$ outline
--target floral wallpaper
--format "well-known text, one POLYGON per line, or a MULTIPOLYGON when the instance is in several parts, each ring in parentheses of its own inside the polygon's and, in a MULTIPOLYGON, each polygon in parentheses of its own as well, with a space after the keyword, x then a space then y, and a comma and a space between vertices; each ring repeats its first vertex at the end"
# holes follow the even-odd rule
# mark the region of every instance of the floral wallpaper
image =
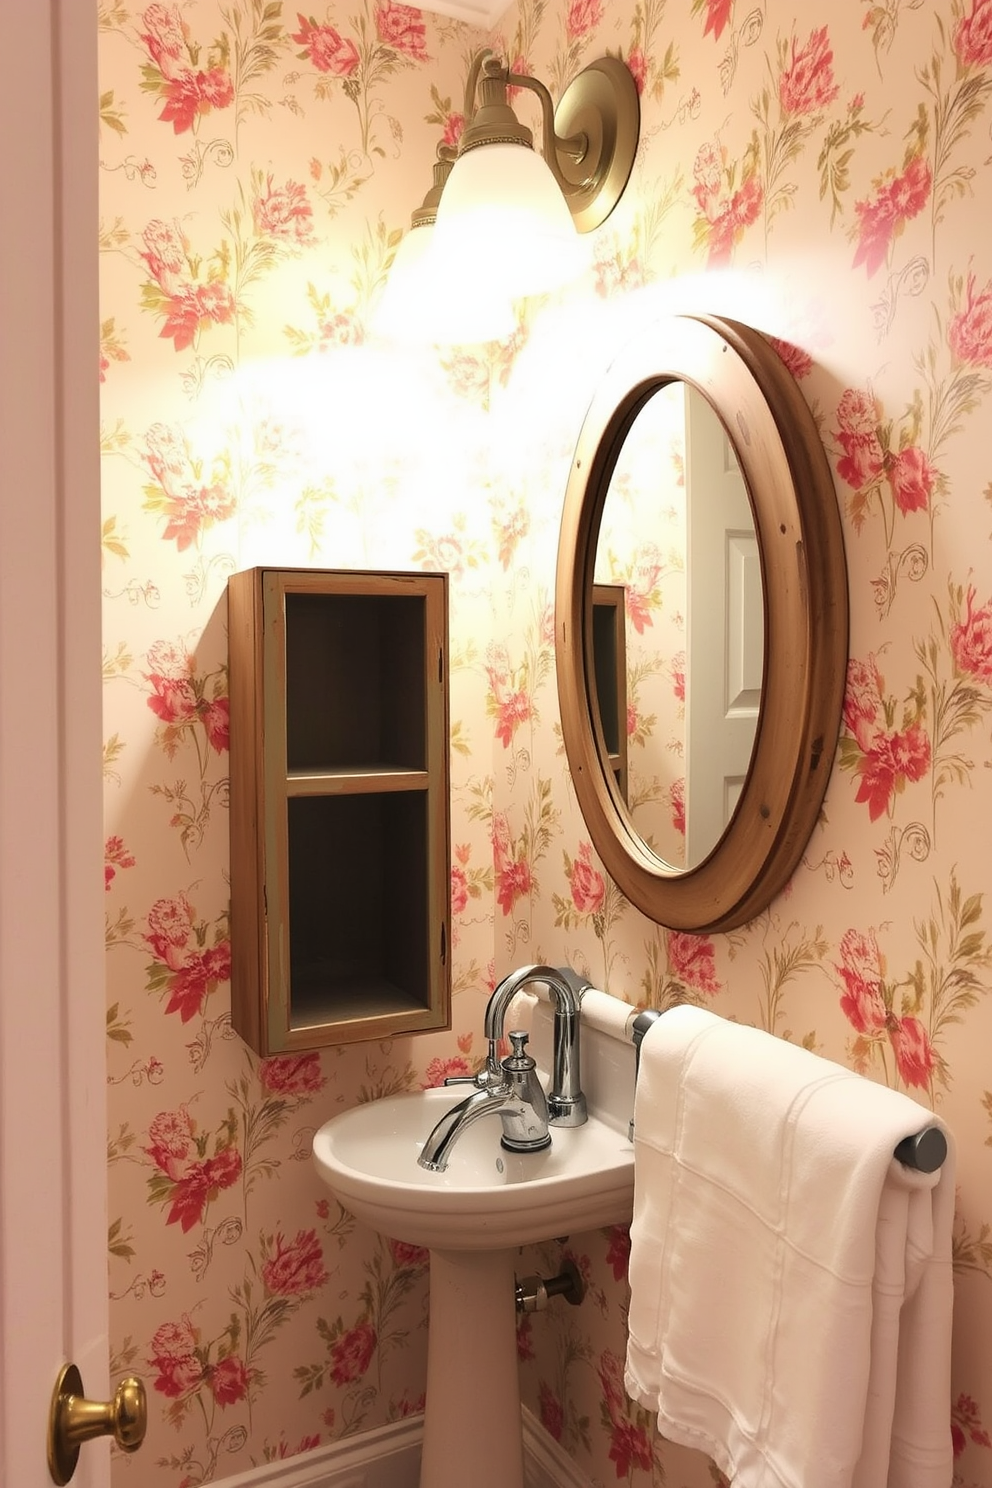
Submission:
MULTIPOLYGON (((992 406, 992 0, 811 0, 520 0, 505 12, 495 43, 559 94, 579 68, 607 50, 627 59, 642 95, 642 141, 629 190, 595 237, 588 275, 553 299, 525 304, 509 342, 454 351, 397 349, 377 340, 371 320, 392 252, 429 183, 436 144, 460 133, 463 83, 479 32, 385 0, 328 1, 311 14, 273 0, 193 0, 136 7, 100 0, 101 337, 111 1326, 113 1366, 140 1371, 150 1387, 150 1432, 140 1460, 115 1459, 115 1482, 191 1488, 421 1410, 428 1296, 425 1254, 362 1231, 315 1180, 310 1135, 335 1110, 479 1064, 483 1007, 494 980, 525 961, 571 962, 619 998, 663 1008, 686 998, 811 1047, 939 1109, 959 1139, 955 1357, 951 1420, 960 1488, 992 1486, 992 1077, 992 953, 986 824, 992 816, 992 477, 982 419, 992 406), (851 653, 842 734, 821 820, 788 890, 753 923, 717 937, 666 933, 628 904, 597 863, 569 785, 557 709, 551 616, 560 499, 585 406, 612 353, 650 316, 675 309, 737 315, 773 337, 814 412, 835 474, 851 576, 851 653), (230 1029, 226 576, 252 564, 441 569, 451 574, 453 1025, 450 1033, 260 1061, 230 1029)), ((619 1228, 566 1241, 589 1286, 585 1305, 526 1317, 518 1332, 524 1399, 590 1483, 697 1488, 717 1480, 706 1460, 665 1444, 624 1392, 626 1234, 619 1228)), ((631 760, 676 727, 681 681, 662 585, 642 632, 668 669, 673 719, 628 719, 631 760)), ((629 561, 650 576, 666 539, 648 531, 629 561)), ((522 1271, 559 1268, 558 1243, 521 1258, 522 1271)))

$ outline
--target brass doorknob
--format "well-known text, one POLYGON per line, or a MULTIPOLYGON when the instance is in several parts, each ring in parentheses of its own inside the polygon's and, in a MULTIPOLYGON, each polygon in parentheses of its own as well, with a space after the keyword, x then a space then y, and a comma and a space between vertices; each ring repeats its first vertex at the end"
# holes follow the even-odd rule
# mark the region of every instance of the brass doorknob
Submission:
POLYGON ((69 1482, 75 1470, 80 1445, 87 1440, 106 1435, 112 1436, 120 1448, 127 1452, 135 1451, 143 1442, 147 1424, 147 1400, 143 1383, 137 1377, 129 1376, 120 1381, 111 1402, 97 1402, 84 1399, 80 1370, 73 1364, 67 1364, 60 1372, 53 1394, 49 1420, 48 1445, 48 1464, 52 1479, 60 1488, 69 1482))

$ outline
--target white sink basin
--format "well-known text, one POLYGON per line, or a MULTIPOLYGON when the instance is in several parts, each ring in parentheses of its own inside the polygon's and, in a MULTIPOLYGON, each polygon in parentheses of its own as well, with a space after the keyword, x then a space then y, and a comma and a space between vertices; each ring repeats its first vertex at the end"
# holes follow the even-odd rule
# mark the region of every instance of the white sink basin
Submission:
POLYGON ((316 1133, 312 1150, 319 1173, 343 1206, 374 1230, 407 1243, 443 1250, 501 1250, 631 1220, 633 1197, 633 1150, 625 1132, 591 1115, 583 1127, 551 1128, 551 1149, 531 1154, 510 1153, 499 1146, 502 1126, 497 1113, 469 1125, 453 1146, 446 1171, 438 1173, 419 1168, 416 1158, 440 1116, 470 1093, 471 1086, 436 1088, 369 1102, 331 1119, 316 1133))
MULTIPOLYGON (((627 1139, 634 1087, 634 1052, 630 1041, 605 1030, 627 1025, 615 1001, 590 990, 583 999, 582 1084, 590 1107, 587 1123, 576 1128, 551 1127, 551 1147, 536 1153, 512 1153, 501 1148, 502 1123, 496 1111, 467 1127, 455 1141, 443 1173, 421 1169, 416 1160, 438 1119, 472 1092, 472 1086, 453 1086, 375 1100, 330 1119, 316 1134, 312 1148, 317 1170, 343 1207, 377 1232, 430 1250, 430 1303, 426 1403, 420 1477, 421 1488, 464 1488, 467 1461, 474 1462, 479 1483, 522 1488, 524 1477, 516 1334, 514 1258, 516 1247, 631 1220, 633 1205, 633 1144, 627 1139), (471 1370, 457 1367, 472 1336, 485 1342, 473 1351, 471 1370), (590 1026, 597 999, 604 1027, 590 1026)), ((548 1002, 530 998, 532 1048, 545 1085, 552 1051, 552 1018, 548 1002)))

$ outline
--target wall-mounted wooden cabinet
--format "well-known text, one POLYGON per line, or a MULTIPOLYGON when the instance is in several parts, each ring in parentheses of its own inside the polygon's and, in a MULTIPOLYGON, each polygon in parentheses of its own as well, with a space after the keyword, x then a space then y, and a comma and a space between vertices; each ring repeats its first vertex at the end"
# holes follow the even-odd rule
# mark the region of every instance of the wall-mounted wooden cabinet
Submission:
POLYGON ((263 1055, 450 1026, 450 887, 446 575, 258 568, 232 575, 228 585, 231 722, 232 1017, 237 1031, 263 1055))

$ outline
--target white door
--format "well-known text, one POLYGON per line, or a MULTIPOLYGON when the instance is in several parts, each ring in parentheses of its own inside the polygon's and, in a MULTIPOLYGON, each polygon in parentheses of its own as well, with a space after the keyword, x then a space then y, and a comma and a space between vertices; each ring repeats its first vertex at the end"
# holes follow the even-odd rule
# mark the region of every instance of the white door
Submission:
POLYGON ((760 558, 748 493, 727 434, 712 408, 694 389, 686 399, 687 579, 686 751, 686 866, 697 867, 716 845, 736 807, 750 763, 759 712, 764 648, 764 623, 760 558))
MULTIPOLYGON (((4 141, 4 178, 0 254, 0 1483, 6 1488, 52 1488, 45 1454, 51 1391, 63 1361, 75 1360, 89 1398, 108 1399, 105 1070, 102 926, 99 601, 96 10, 87 0, 34 0, 4 7, 5 79, 0 94, 0 136, 4 141)), ((108 1443, 84 1444, 73 1484, 94 1488, 109 1481, 108 1443)))

